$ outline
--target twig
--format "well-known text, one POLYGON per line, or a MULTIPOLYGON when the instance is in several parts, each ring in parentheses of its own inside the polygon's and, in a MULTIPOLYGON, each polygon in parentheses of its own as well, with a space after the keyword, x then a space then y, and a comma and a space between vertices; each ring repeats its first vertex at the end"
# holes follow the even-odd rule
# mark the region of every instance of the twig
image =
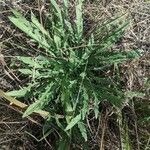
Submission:
POLYGON ((104 150, 104 140, 106 128, 108 115, 107 109, 106 112, 104 119, 102 119, 103 121, 102 133, 101 137, 100 146, 100 150, 104 150))
POLYGON ((140 150, 139 140, 138 131, 137 122, 136 117, 137 119, 135 111, 134 104, 133 100, 131 101, 132 103, 132 111, 134 116, 134 120, 135 130, 136 138, 137 146, 137 150, 140 150))

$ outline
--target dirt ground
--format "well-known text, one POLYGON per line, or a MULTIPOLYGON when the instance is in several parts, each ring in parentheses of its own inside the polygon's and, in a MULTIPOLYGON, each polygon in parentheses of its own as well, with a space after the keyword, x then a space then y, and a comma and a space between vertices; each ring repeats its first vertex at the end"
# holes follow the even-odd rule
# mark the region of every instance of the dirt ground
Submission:
MULTIPOLYGON (((114 48, 120 48, 125 50, 136 49, 141 49, 143 52, 143 56, 139 59, 127 63, 122 66, 123 81, 125 84, 125 90, 132 90, 141 91, 147 95, 143 98, 133 99, 133 106, 125 106, 122 112, 127 120, 130 139, 133 146, 132 150, 150 150, 150 85, 149 81, 150 73, 150 1, 148 0, 96 0, 93 2, 89 0, 85 5, 85 12, 87 15, 87 24, 91 22, 88 21, 92 19, 92 24, 96 23, 99 20, 107 19, 116 16, 124 14, 131 20, 130 26, 128 28, 125 32, 120 42, 114 48)), ((26 47, 30 48, 30 41, 28 41, 26 36, 13 26, 7 18, 11 14, 10 9, 14 7, 20 10, 25 15, 32 10, 33 11, 38 13, 41 6, 48 8, 47 1, 39 4, 37 0, 0 0, 0 88, 4 91, 15 89, 19 84, 23 84, 26 80, 15 74, 15 70, 11 70, 11 63, 14 62, 14 56, 21 54, 26 54, 22 47, 26 47)), ((40 139, 42 136, 42 125, 44 122, 42 118, 35 116, 34 117, 38 122, 38 124, 33 123, 30 119, 22 119, 22 110, 19 109, 12 106, 6 101, 0 97, 0 150, 42 150, 40 149, 48 150, 53 149, 51 146, 51 137, 38 142, 31 134, 40 139)), ((108 117, 106 122, 99 120, 91 124, 91 129, 93 134, 89 142, 91 145, 91 149, 96 150, 101 148, 99 148, 102 132, 102 128, 106 127, 105 142, 105 150, 116 150, 120 149, 120 139, 118 133, 119 128, 116 125, 117 119, 115 115, 112 116, 108 117), (94 136, 94 134, 98 134, 98 136, 94 136)), ((76 147, 76 149, 81 149, 80 147, 76 147)), ((110 107, 106 107, 105 111, 110 107)), ((101 117, 105 117, 105 115, 101 117)))

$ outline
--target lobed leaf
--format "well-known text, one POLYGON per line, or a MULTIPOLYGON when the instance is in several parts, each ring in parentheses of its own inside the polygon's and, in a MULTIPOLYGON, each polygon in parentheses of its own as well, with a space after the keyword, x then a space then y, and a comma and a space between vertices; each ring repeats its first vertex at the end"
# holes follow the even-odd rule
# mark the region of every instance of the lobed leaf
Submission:
POLYGON ((76 20, 75 20, 77 31, 77 36, 78 40, 80 40, 83 32, 83 23, 82 10, 82 6, 83 0, 76 0, 76 20))
POLYGON ((87 133, 86 128, 83 122, 78 122, 78 127, 81 133, 81 134, 85 141, 87 141, 87 133))
POLYGON ((8 92, 5 93, 8 95, 14 97, 19 97, 17 98, 21 97, 24 97, 27 93, 27 91, 28 93, 30 89, 27 87, 25 87, 19 90, 15 90, 8 92))
POLYGON ((70 121, 70 122, 65 129, 65 131, 67 131, 74 127, 81 119, 81 114, 78 115, 70 121))

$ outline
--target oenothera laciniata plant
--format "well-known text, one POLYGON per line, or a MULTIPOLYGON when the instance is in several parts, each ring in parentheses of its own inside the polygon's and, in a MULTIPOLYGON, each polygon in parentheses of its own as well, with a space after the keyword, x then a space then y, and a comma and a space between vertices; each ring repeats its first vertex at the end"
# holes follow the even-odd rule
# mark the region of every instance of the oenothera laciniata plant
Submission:
POLYGON ((92 111, 97 119, 99 112, 98 106, 101 101, 106 100, 110 102, 117 107, 121 106, 125 96, 119 87, 119 83, 115 81, 115 75, 108 75, 108 71, 114 66, 130 58, 137 57, 139 54, 135 51, 124 52, 112 50, 111 52, 109 49, 118 39, 122 35, 124 28, 128 25, 128 21, 123 21, 121 16, 106 22, 103 24, 98 24, 93 27, 91 31, 87 31, 86 37, 84 36, 85 30, 84 32, 82 8, 83 0, 76 0, 75 10, 76 14, 75 20, 71 20, 68 12, 69 6, 69 0, 63 0, 61 7, 57 4, 55 0, 50 0, 50 17, 48 17, 47 22, 48 26, 44 28, 33 13, 31 13, 31 20, 29 21, 16 10, 12 10, 13 14, 9 18, 12 23, 25 33, 37 44, 40 49, 39 53, 34 58, 29 56, 19 56, 17 57, 23 67, 18 70, 24 75, 30 77, 30 82, 19 90, 8 92, 9 95, 17 97, 24 97, 28 96, 32 101, 32 103, 24 113, 23 117, 26 117, 36 111, 42 109, 46 110, 50 112, 50 120, 60 128, 66 135, 71 136, 73 131, 72 128, 78 128, 85 140, 87 140, 87 136, 85 118, 92 111), (117 22, 122 22, 121 24, 117 22), (105 32, 107 28, 107 32, 105 32))

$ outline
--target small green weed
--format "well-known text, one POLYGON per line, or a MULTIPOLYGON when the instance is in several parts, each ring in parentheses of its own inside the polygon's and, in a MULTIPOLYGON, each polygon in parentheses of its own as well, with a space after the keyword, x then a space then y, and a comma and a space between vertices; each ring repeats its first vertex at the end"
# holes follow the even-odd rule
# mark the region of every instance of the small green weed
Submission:
POLYGON ((89 113, 94 112, 96 119, 99 114, 99 103, 104 100, 111 102, 115 106, 120 107, 125 98, 124 92, 121 91, 121 85, 116 80, 118 75, 110 75, 109 72, 113 65, 116 66, 126 60, 139 56, 139 52, 133 51, 126 52, 116 51, 110 51, 109 49, 121 36, 125 28, 128 24, 128 21, 123 21, 121 16, 106 22, 102 25, 97 25, 87 34, 88 36, 84 37, 83 18, 82 10, 83 0, 76 0, 76 17, 74 21, 70 19, 68 12, 69 6, 69 0, 64 0, 61 7, 57 4, 55 0, 50 0, 50 8, 51 14, 48 20, 48 27, 43 27, 33 13, 31 13, 31 21, 26 20, 18 11, 12 9, 13 15, 9 17, 10 21, 30 37, 38 46, 41 51, 34 57, 17 56, 18 60, 22 63, 22 67, 17 70, 24 75, 30 77, 30 82, 25 85, 22 89, 6 93, 16 97, 24 97, 28 96, 33 102, 24 113, 23 118, 31 114, 35 111, 42 109, 49 111, 50 115, 47 121, 50 124, 55 124, 60 131, 61 136, 65 137, 69 140, 60 140, 59 145, 62 148, 67 149, 69 141, 71 141, 71 136, 74 132, 79 131, 86 142, 88 138, 87 127, 85 120, 89 113), (107 28, 107 34, 105 32, 107 28))

